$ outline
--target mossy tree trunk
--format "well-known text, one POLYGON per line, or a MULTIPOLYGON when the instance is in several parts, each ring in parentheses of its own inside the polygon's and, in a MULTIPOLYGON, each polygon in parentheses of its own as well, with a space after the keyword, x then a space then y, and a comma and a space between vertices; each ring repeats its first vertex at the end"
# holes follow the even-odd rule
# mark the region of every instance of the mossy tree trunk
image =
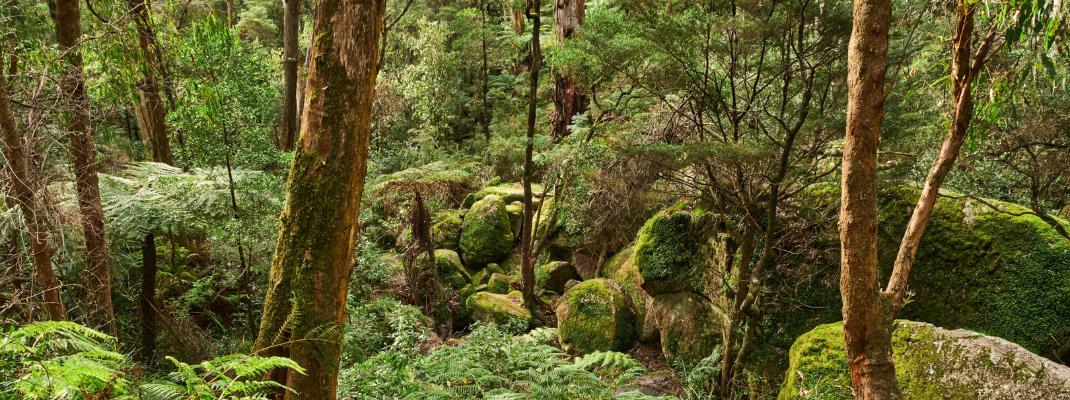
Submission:
POLYGON ((354 249, 370 134, 371 112, 378 60, 378 44, 383 25, 385 0, 325 0, 317 3, 306 96, 299 141, 288 178, 286 200, 280 219, 279 238, 272 263, 260 331, 253 348, 264 354, 286 354, 307 369, 306 374, 288 373, 287 384, 300 394, 286 396, 297 399, 335 399, 339 358, 339 326, 344 322, 347 289, 354 260, 354 249))
POLYGON ((533 248, 533 218, 534 214, 533 205, 532 181, 534 174, 534 167, 532 159, 536 122, 538 79, 541 63, 540 24, 540 16, 541 0, 529 0, 527 13, 532 22, 532 34, 531 47, 529 56, 530 68, 529 90, 527 122, 527 131, 523 177, 524 196, 523 201, 523 220, 521 227, 522 290, 525 302, 530 309, 536 306, 534 268, 535 256, 532 252, 533 248))
POLYGON ((884 113, 886 57, 891 16, 891 0, 858 0, 853 5, 853 26, 848 48, 848 95, 846 133, 842 160, 840 226, 841 254, 840 288, 843 305, 845 344, 853 391, 858 400, 901 399, 892 358, 891 336, 893 320, 889 299, 881 292, 878 280, 877 249, 877 187, 876 174, 879 133, 884 113))
POLYGON ((292 150, 298 134, 297 103, 297 71, 299 50, 298 45, 298 38, 300 19, 300 0, 284 0, 283 27, 283 58, 284 88, 281 121, 282 134, 279 142, 280 148, 287 151, 292 150))
POLYGON ((94 327, 114 335, 116 330, 110 283, 110 272, 108 264, 102 206, 98 182, 95 145, 90 129, 89 103, 83 73, 83 60, 78 47, 81 33, 79 1, 75 0, 56 0, 52 5, 57 40, 64 55, 60 88, 69 112, 67 129, 70 142, 70 150, 76 183, 77 198, 81 214, 86 250, 86 260, 84 284, 87 295, 87 321, 94 327))
MULTIPOLYGON (((0 131, 2 131, 4 144, 3 153, 5 158, 4 175, 10 183, 11 194, 23 215, 30 241, 30 247, 36 278, 43 294, 43 305, 50 320, 67 320, 67 314, 60 296, 60 286, 51 262, 52 249, 45 230, 44 210, 39 209, 35 190, 41 185, 30 180, 36 179, 36 174, 31 174, 29 170, 30 158, 27 143, 18 133, 14 117, 12 113, 7 71, 5 67, 6 45, 0 42, 0 131)), ((7 63, 13 66, 15 61, 13 56, 7 63)))
MULTIPOLYGON (((555 73, 555 84, 554 103, 556 112, 553 121, 553 135, 555 139, 559 139, 569 134, 568 127, 574 116, 587 110, 589 100, 576 84, 574 79, 559 73, 555 73)), ((572 38, 583 23, 585 8, 585 0, 555 0, 554 14, 555 18, 555 34, 558 40, 563 42, 572 38)))

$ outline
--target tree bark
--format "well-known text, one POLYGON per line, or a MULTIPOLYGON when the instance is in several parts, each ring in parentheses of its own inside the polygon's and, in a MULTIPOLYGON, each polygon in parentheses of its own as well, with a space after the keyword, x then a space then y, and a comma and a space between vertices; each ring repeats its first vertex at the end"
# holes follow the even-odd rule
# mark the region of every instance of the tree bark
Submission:
POLYGON ((165 121, 165 111, 156 74, 160 69, 158 64, 160 59, 157 54, 155 33, 152 29, 148 3, 144 0, 129 0, 129 4, 138 35, 141 58, 142 79, 137 84, 140 102, 135 109, 139 127, 145 136, 149 137, 152 157, 154 161, 173 164, 173 157, 169 142, 165 121))
POLYGON ((87 321, 95 327, 114 335, 116 331, 110 286, 110 274, 107 258, 105 232, 95 156, 95 143, 90 131, 89 107, 83 74, 83 60, 78 48, 81 32, 79 2, 75 0, 56 0, 54 18, 57 40, 64 55, 63 71, 60 86, 70 112, 68 120, 68 134, 70 138, 70 149, 75 176, 78 201, 81 213, 86 249, 85 286, 87 294, 87 321))
POLYGON ((294 399, 334 400, 336 395, 339 354, 339 326, 344 323, 346 298, 358 228, 358 213, 364 181, 371 126, 371 112, 378 60, 379 39, 384 23, 385 0, 325 0, 317 3, 306 103, 298 144, 288 179, 286 200, 280 219, 280 233, 272 264, 259 334, 253 349, 264 354, 287 354, 306 369, 306 374, 288 373, 287 385, 299 393, 285 396, 294 399))
MULTIPOLYGON (((555 72, 555 86, 554 103, 556 112, 553 119, 553 138, 559 139, 569 134, 568 126, 572 121, 573 116, 585 112, 589 104, 589 98, 578 88, 574 79, 555 72)), ((585 0, 555 0, 555 33, 558 40, 563 43, 572 38, 576 30, 582 26, 585 12, 585 0)))
POLYGON ((985 59, 995 37, 995 30, 990 30, 971 59, 971 47, 974 28, 973 16, 978 4, 966 5, 964 1, 958 1, 956 7, 956 33, 952 58, 952 90, 951 97, 954 101, 953 118, 949 133, 942 144, 938 157, 929 171, 921 194, 913 211, 900 245, 886 292, 891 297, 893 313, 903 306, 910 273, 915 260, 920 242, 930 219, 943 182, 953 166, 968 133, 973 111, 973 102, 971 92, 971 86, 985 59))
POLYGON ((298 38, 300 19, 300 0, 284 0, 283 29, 283 62, 284 84, 283 108, 281 117, 282 135, 280 142, 280 149, 287 151, 292 150, 298 133, 297 106, 297 72, 299 48, 298 43, 298 38))
POLYGON ((533 248, 532 237, 534 212, 533 208, 531 183, 534 166, 532 161, 536 119, 538 79, 541 61, 540 26, 540 0, 530 0, 528 4, 528 16, 532 21, 532 33, 531 48, 529 56, 529 90, 527 122, 527 130, 523 179, 524 196, 523 201, 523 221, 521 225, 522 291, 526 305, 531 308, 536 306, 534 267, 535 255, 531 253, 533 248))
MULTIPOLYGON (((47 238, 43 210, 38 210, 35 189, 38 185, 31 182, 36 176, 29 173, 30 158, 25 143, 18 133, 11 108, 10 91, 7 81, 7 74, 0 72, 0 130, 3 134, 6 176, 10 179, 12 194, 24 217, 30 240, 30 248, 36 277, 43 293, 43 305, 51 320, 67 320, 67 314, 60 296, 60 286, 51 262, 52 249, 47 238)), ((4 71, 4 45, 0 43, 0 71, 4 71)))
POLYGON ((884 113, 884 85, 887 66, 886 59, 891 13, 891 0, 859 0, 853 3, 853 26, 848 49, 848 96, 846 134, 842 161, 840 226, 841 256, 840 288, 843 306, 845 345, 855 399, 870 400, 901 398, 894 370, 891 342, 893 316, 888 299, 881 292, 878 281, 877 248, 877 155, 880 127, 884 113))

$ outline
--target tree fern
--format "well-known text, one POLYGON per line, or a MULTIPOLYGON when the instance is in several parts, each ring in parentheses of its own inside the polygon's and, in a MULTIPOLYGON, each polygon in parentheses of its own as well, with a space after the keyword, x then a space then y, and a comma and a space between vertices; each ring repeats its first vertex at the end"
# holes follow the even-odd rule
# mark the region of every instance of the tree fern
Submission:
POLYGON ((170 373, 167 380, 144 384, 140 388, 149 399, 172 400, 261 399, 273 391, 290 389, 274 381, 261 379, 271 371, 280 368, 290 368, 303 374, 304 370, 295 362, 287 358, 279 357, 263 357, 240 354, 223 356, 194 365, 181 362, 172 357, 166 357, 177 369, 170 373))
POLYGON ((107 398, 118 399, 133 398, 124 394, 129 386, 120 367, 124 364, 125 356, 114 351, 115 341, 112 337, 75 323, 63 321, 46 321, 8 329, 0 340, 0 394, 22 399, 81 399, 92 398, 103 392, 112 394, 107 398))

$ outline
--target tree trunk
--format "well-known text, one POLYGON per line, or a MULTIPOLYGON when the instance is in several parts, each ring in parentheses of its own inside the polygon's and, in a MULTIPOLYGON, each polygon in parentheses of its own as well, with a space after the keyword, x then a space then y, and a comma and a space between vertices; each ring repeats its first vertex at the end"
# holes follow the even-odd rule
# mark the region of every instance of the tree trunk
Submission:
POLYGON ((527 121, 527 138, 525 148, 525 158, 523 176, 524 197, 523 202, 523 220, 521 227, 522 286, 524 299, 529 308, 534 308, 536 303, 534 288, 535 284, 534 269, 535 256, 532 252, 533 211, 531 182, 533 175, 534 166, 532 161, 536 119, 538 79, 541 61, 541 48, 539 36, 540 30, 540 0, 531 0, 529 3, 528 16, 532 21, 532 33, 531 48, 529 58, 529 99, 527 121))
POLYGON ((942 145, 937 159, 930 169, 920 196, 909 221, 899 248, 886 293, 891 296, 893 313, 903 305, 910 272, 914 263, 920 242, 933 211, 941 186, 952 167, 967 136, 972 117, 973 105, 971 90, 972 83, 982 65, 994 38, 995 31, 991 30, 983 40, 971 62, 971 46, 974 27, 973 16, 978 4, 967 6, 963 0, 956 5, 957 20, 952 61, 952 90, 951 97, 954 101, 953 120, 949 132, 942 145))
POLYGON ((87 321, 95 327, 114 335, 116 331, 110 286, 110 274, 107 258, 103 213, 98 182, 94 140, 90 131, 89 107, 83 74, 83 61, 77 45, 81 35, 79 2, 75 0, 56 0, 54 18, 57 40, 65 56, 60 88, 66 100, 70 116, 68 120, 68 134, 70 138, 70 149, 76 182, 77 197, 81 214, 86 247, 85 286, 87 294, 87 321))
POLYGON ((156 248, 154 234, 150 233, 144 237, 142 248, 142 280, 140 300, 140 311, 142 320, 141 333, 141 358, 143 363, 148 364, 152 362, 155 352, 156 322, 155 282, 158 269, 156 248))
MULTIPOLYGON (((52 250, 45 231, 44 211, 38 209, 34 188, 40 186, 29 181, 36 177, 29 173, 29 154, 24 142, 18 134, 11 108, 10 95, 6 74, 0 72, 0 130, 3 134, 6 175, 10 181, 12 194, 24 217, 30 239, 30 248, 37 280, 42 289, 43 297, 43 305, 51 320, 67 320, 67 314, 60 297, 60 286, 51 263, 52 250)), ((0 71, 3 71, 4 45, 0 43, 0 71)))
POLYGON ((299 393, 285 396, 296 399, 334 400, 336 395, 339 354, 339 326, 344 323, 346 298, 358 228, 358 214, 364 181, 371 126, 371 110, 377 70, 379 38, 383 27, 385 0, 325 0, 317 3, 308 83, 307 104, 302 117, 301 132, 288 180, 286 201, 280 219, 280 233, 272 264, 260 329, 254 348, 270 354, 286 353, 306 369, 306 374, 288 373, 287 385, 299 393))
POLYGON ((893 316, 888 299, 882 294, 878 282, 877 253, 877 189, 876 172, 879 132, 884 113, 884 87, 891 8, 891 0, 858 0, 853 5, 853 26, 848 51, 848 96, 846 134, 842 162, 840 223, 841 257, 840 291, 842 296, 846 352, 855 399, 865 400, 901 399, 892 357, 891 336, 893 328, 893 316))
POLYGON ((298 133, 297 108, 297 72, 299 47, 298 46, 298 37, 300 18, 300 0, 284 0, 283 31, 283 59, 284 87, 283 106, 281 119, 282 129, 282 136, 280 140, 280 149, 287 151, 292 150, 298 133))
MULTIPOLYGON (((553 119, 553 138, 559 139, 569 134, 568 126, 572 121, 573 116, 585 112, 589 104, 589 100, 577 86, 573 79, 555 72, 555 86, 554 103, 556 112, 553 119)), ((555 33, 558 40, 563 42, 572 38, 575 32, 583 23, 585 7, 585 0, 555 0, 555 33)))
POLYGON ((147 0, 129 0, 129 5, 137 29, 142 62, 140 66, 142 70, 142 80, 137 84, 140 102, 136 109, 138 123, 143 135, 148 137, 151 144, 151 153, 154 161, 173 164, 173 157, 170 146, 165 121, 165 111, 156 75, 159 70, 155 34, 152 29, 147 0))

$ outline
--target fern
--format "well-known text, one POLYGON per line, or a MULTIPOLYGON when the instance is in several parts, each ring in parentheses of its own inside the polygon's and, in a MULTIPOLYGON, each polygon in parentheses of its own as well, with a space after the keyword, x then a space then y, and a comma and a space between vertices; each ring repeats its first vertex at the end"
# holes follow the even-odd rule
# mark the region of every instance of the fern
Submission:
POLYGON ((114 351, 115 339, 107 335, 75 323, 63 321, 46 321, 10 328, 0 340, 0 394, 23 399, 81 399, 92 398, 101 393, 108 393, 112 399, 132 399, 124 394, 129 386, 120 367, 125 362, 125 356, 114 351))
POLYGON ((224 356, 193 365, 182 362, 172 357, 166 357, 177 369, 168 376, 168 380, 150 383, 141 385, 142 392, 150 399, 169 400, 200 400, 264 398, 268 394, 277 390, 291 390, 285 386, 270 380, 261 380, 271 371, 281 368, 288 368, 303 374, 304 370, 295 362, 287 358, 279 357, 263 357, 240 354, 224 356))

